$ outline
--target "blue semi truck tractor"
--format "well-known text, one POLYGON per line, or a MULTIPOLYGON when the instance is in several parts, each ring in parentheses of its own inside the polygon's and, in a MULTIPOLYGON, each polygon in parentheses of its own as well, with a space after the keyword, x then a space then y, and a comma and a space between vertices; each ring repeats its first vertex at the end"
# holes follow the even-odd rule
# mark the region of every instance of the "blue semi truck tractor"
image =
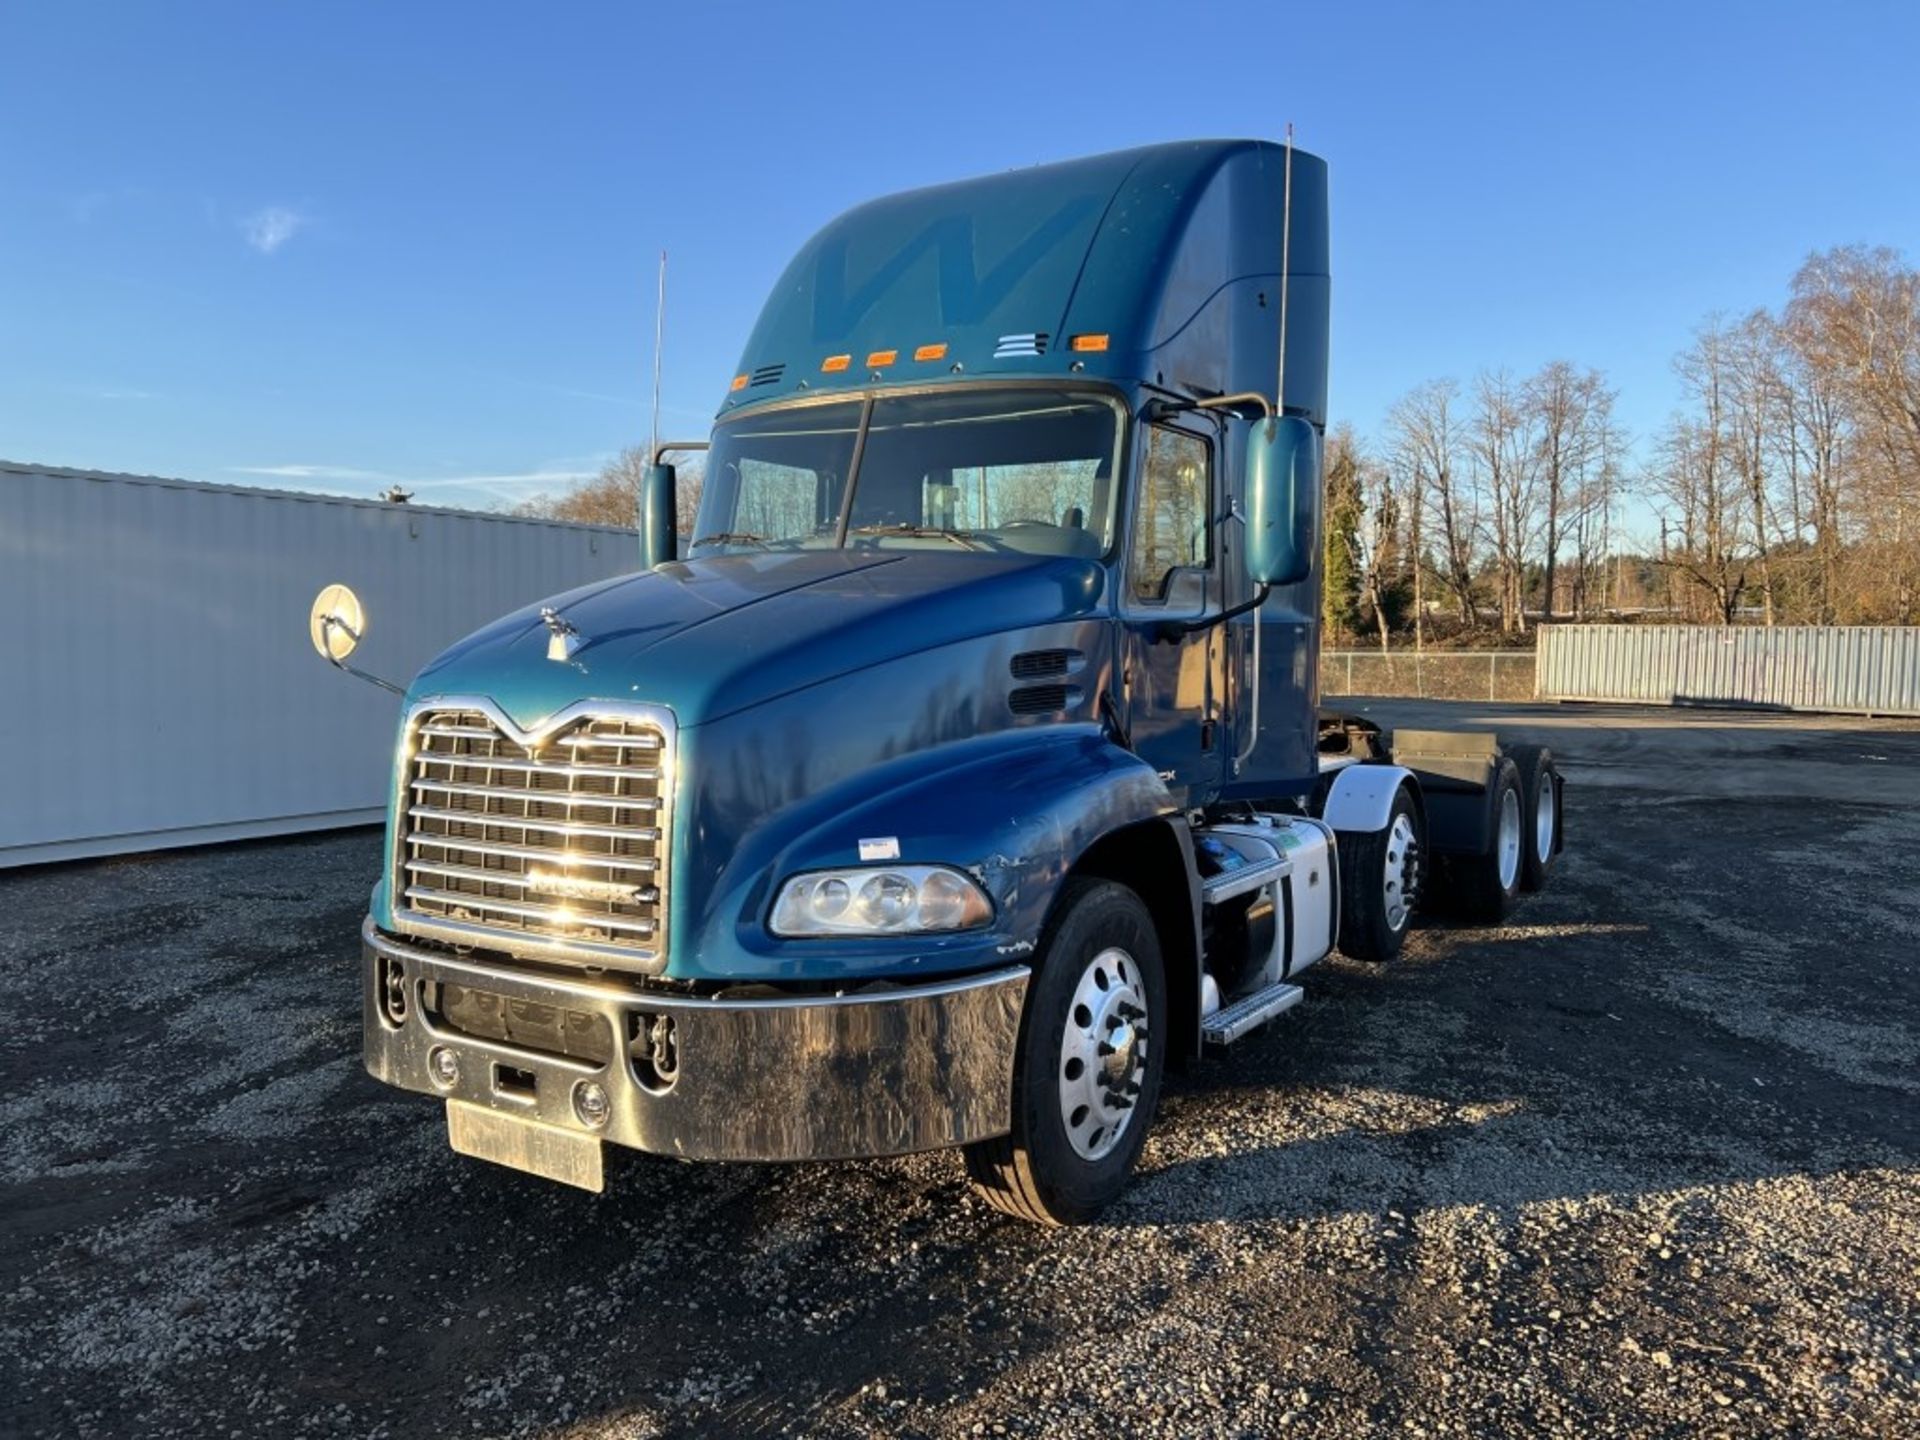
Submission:
MULTIPOLYGON (((1326 166, 1318 157, 1263 141, 1163 144, 889 196, 850 210, 804 244, 767 299, 706 440, 661 447, 642 491, 639 571, 498 619, 431 662, 405 691, 382 874, 364 928, 366 1066, 381 1081, 442 1099, 456 1150, 597 1191, 607 1143, 699 1160, 823 1160, 959 1147, 978 1193, 1012 1215, 1051 1225, 1092 1218, 1121 1191, 1153 1120, 1164 1068, 1235 1042, 1301 999, 1300 974, 1337 947, 1360 961, 1391 961, 1420 905, 1443 900, 1488 918, 1545 878, 1561 847, 1561 784, 1549 754, 1480 735, 1398 732, 1319 712, 1321 441, 1326 418, 1329 280, 1326 166), (672 453, 704 448, 704 486, 692 535, 675 545, 672 453)), ((315 603, 315 643, 342 666, 363 624, 350 592, 315 603)))

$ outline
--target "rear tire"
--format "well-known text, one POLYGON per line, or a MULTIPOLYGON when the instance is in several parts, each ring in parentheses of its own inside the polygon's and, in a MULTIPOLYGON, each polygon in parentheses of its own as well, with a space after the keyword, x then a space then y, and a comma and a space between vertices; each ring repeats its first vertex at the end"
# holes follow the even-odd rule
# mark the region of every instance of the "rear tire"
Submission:
POLYGON ((1470 918, 1491 924, 1501 921, 1519 890, 1526 839, 1520 773, 1512 760, 1502 758, 1489 792, 1489 846, 1484 854, 1448 857, 1452 890, 1460 909, 1470 918))
POLYGON ((1560 841, 1560 808, 1551 749, 1536 745, 1514 745, 1506 750, 1518 769, 1521 783, 1522 859, 1520 882, 1522 889, 1532 892, 1543 889, 1556 862, 1560 841))
POLYGON ((1404 783, 1395 795, 1385 826, 1379 831, 1337 831, 1341 913, 1339 947, 1348 957, 1372 963, 1387 963, 1400 953, 1425 881, 1425 840, 1419 812, 1404 783))
POLYGON ((962 1147, 973 1189, 991 1205, 1018 1218, 1050 1227, 1087 1222, 1114 1200, 1125 1187, 1155 1112, 1169 1037, 1165 980, 1159 943, 1151 915, 1134 892, 1116 883, 1089 879, 1068 880, 1040 949, 1025 1005, 1014 1069, 1011 1132, 962 1147))

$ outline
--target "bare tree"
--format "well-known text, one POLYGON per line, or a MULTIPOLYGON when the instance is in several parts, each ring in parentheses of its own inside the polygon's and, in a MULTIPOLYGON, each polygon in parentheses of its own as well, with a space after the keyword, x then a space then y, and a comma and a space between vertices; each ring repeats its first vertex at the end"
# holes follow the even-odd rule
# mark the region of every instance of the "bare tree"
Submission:
POLYGON ((1778 364, 1778 340, 1771 317, 1757 310, 1717 336, 1726 404, 1728 449, 1731 463, 1737 467, 1748 513, 1750 543, 1754 549, 1764 624, 1776 624, 1779 596, 1774 567, 1775 540, 1784 536, 1770 504, 1770 461, 1777 447, 1773 441, 1781 427, 1783 387, 1778 364))
POLYGON ((1468 435, 1475 476, 1484 491, 1498 584, 1502 629, 1509 634, 1525 632, 1525 568, 1540 526, 1540 454, 1520 388, 1504 370, 1482 373, 1475 385, 1476 409, 1468 435))
POLYGON ((1893 250, 1856 247, 1837 248, 1811 257, 1793 279, 1786 323, 1798 356, 1829 381, 1854 435, 1846 478, 1861 520, 1861 544, 1871 556, 1885 599, 1874 607, 1885 617, 1912 624, 1920 613, 1920 274, 1893 250))
MULTIPOLYGON (((1541 546, 1543 577, 1542 619, 1552 621, 1557 603, 1560 553, 1570 533, 1576 536, 1582 571, 1588 562, 1589 512, 1611 502, 1610 472, 1617 437, 1612 432, 1613 395, 1597 370, 1580 371, 1564 359, 1551 362, 1522 385, 1523 401, 1537 442, 1539 484, 1545 497, 1541 546)), ((1576 610, 1584 609, 1584 576, 1575 576, 1576 610)))
POLYGON ((1694 410, 1671 421, 1650 481, 1653 492, 1663 503, 1663 562, 1671 576, 1705 595, 1718 622, 1732 624, 1748 584, 1748 572, 1754 548, 1749 538, 1744 481, 1730 437, 1727 333, 1716 319, 1698 330, 1694 344, 1676 360, 1675 368, 1694 410), (1673 544, 1665 540, 1669 524, 1673 529, 1673 544))
MULTIPOLYGON (((1421 517, 1422 542, 1430 518, 1433 541, 1439 552, 1436 573, 1453 598, 1463 625, 1475 624, 1475 550, 1481 515, 1463 471, 1465 440, 1455 413, 1459 387, 1449 379, 1421 385, 1395 404, 1388 417, 1388 463, 1399 476, 1403 492, 1415 497, 1414 508, 1421 517)), ((1418 541, 1413 548, 1416 568, 1424 563, 1424 551, 1418 541)))
MULTIPOLYGON (((597 477, 559 495, 538 494, 515 507, 515 514, 585 523, 632 527, 638 524, 640 488, 649 461, 646 446, 628 447, 603 466, 597 477)), ((676 530, 683 535, 690 534, 701 496, 703 476, 697 467, 680 468, 676 486, 676 530)))
POLYGON ((1840 573, 1844 557, 1841 496, 1843 458, 1851 441, 1840 375, 1821 359, 1819 334, 1806 315, 1790 315, 1776 330, 1784 348, 1780 359, 1784 424, 1776 439, 1792 492, 1796 528, 1811 532, 1810 544, 1814 569, 1812 618, 1821 625, 1838 622, 1840 573))

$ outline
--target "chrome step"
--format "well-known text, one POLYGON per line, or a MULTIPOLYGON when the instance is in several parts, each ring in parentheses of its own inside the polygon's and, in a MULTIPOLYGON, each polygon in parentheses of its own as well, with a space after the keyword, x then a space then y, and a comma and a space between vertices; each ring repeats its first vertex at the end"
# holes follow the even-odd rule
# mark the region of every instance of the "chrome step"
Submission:
POLYGON ((1289 871, 1292 862, 1283 854, 1278 854, 1269 859, 1254 860, 1236 869, 1225 871, 1206 878, 1202 884, 1202 903, 1213 905, 1257 889, 1278 879, 1289 871))
POLYGON ((1305 998, 1305 991, 1297 985, 1280 982, 1242 998, 1203 1019, 1203 1040, 1210 1045, 1229 1045, 1265 1022, 1290 1009, 1305 998))

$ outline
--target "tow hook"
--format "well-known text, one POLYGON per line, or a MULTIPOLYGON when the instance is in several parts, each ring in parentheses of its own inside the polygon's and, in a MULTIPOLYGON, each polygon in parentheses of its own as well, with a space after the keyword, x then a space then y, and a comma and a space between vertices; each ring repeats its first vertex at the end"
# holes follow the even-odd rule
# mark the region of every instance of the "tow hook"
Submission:
POLYGON ((382 1014, 389 1024, 398 1027, 405 1023, 408 1013, 406 977, 403 965, 397 958, 382 955, 378 962, 378 992, 382 1014))
POLYGON ((672 1016, 666 1013, 653 1014, 638 1012, 631 1015, 629 1052, 636 1078, 643 1088, 658 1093, 671 1088, 678 1074, 677 1034, 672 1016))

